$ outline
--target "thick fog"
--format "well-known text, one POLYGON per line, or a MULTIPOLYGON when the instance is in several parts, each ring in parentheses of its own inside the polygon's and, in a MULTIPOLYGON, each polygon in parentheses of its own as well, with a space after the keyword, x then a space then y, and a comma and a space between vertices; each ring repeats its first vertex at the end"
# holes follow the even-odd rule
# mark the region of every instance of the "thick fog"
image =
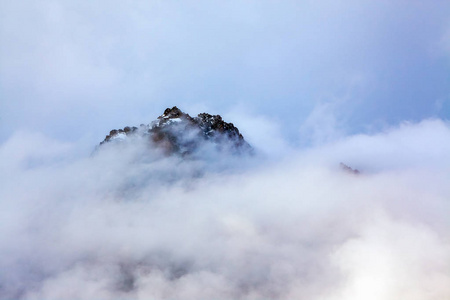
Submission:
POLYGON ((64 144, 39 134, 17 133, 0 146, 0 299, 317 299, 326 300, 393 299, 427 300, 450 298, 450 177, 450 125, 442 120, 427 120, 419 123, 407 123, 370 135, 345 136, 331 143, 300 150, 264 151, 270 138, 277 142, 276 132, 246 135, 255 148, 256 155, 239 159, 225 154, 202 155, 202 159, 181 159, 176 156, 167 156, 149 148, 144 140, 102 146, 87 156, 76 144, 64 144), (339 167, 340 161, 361 172, 356 175, 339 167))

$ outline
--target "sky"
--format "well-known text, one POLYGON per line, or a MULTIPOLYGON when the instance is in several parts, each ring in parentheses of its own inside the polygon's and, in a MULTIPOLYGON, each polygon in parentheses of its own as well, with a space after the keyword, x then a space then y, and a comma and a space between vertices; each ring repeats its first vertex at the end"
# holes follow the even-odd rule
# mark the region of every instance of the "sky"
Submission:
POLYGON ((450 26, 448 1, 239 1, 46 1, 0 1, 0 299, 195 299, 420 300, 450 299, 450 122, 450 26), (193 117, 202 112, 222 115, 225 121, 234 123, 255 150, 255 156, 238 157, 206 147, 192 159, 163 155, 145 139, 131 139, 97 148, 109 130, 149 123, 174 104, 193 117), (361 172, 357 175, 340 168, 341 162, 361 172))
POLYGON ((449 81, 450 25, 447 17, 450 11, 449 1, 435 1, 431 4, 420 1, 286 1, 279 3, 268 1, 222 1, 92 1, 82 4, 77 1, 0 1, 0 141, 4 141, 16 131, 36 131, 58 140, 97 143, 113 128, 150 122, 162 113, 164 109, 176 105, 192 115, 206 111, 229 116, 233 122, 235 113, 268 119, 283 128, 284 138, 294 145, 307 145, 328 139, 319 135, 322 128, 332 127, 344 134, 374 132, 405 121, 418 121, 429 118, 448 118, 450 86, 449 81))

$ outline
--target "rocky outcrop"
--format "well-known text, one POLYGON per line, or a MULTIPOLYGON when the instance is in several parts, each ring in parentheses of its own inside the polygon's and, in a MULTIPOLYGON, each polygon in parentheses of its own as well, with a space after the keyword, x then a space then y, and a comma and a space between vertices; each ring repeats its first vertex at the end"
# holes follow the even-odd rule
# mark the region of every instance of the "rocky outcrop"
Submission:
POLYGON ((357 175, 361 173, 360 172, 358 169, 354 169, 341 162, 340 164, 340 168, 344 171, 349 173, 357 175))
POLYGON ((167 154, 175 154, 188 155, 206 145, 213 145, 216 150, 221 151, 228 151, 234 154, 251 154, 253 151, 251 146, 247 143, 237 127, 230 123, 225 122, 220 115, 211 115, 207 113, 201 113, 196 117, 192 117, 175 106, 165 110, 163 114, 154 121, 147 125, 141 124, 140 127, 126 127, 122 129, 112 130, 110 132, 100 144, 100 145, 111 142, 120 141, 135 137, 143 137, 148 139, 155 146, 160 148, 167 154))

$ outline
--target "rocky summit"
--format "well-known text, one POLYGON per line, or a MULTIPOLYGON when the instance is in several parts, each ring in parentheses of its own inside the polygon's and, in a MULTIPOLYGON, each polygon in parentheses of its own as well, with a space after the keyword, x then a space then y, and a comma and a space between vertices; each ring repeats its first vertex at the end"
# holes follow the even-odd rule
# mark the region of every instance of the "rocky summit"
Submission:
POLYGON ((100 144, 123 141, 137 137, 145 137, 152 145, 161 149, 168 155, 173 154, 189 155, 205 147, 211 147, 221 152, 227 151, 233 154, 251 154, 253 151, 251 146, 247 143, 237 127, 230 123, 225 122, 220 115, 213 115, 206 113, 201 113, 196 117, 192 117, 175 106, 166 109, 162 115, 148 125, 142 124, 138 127, 126 127, 122 129, 112 130, 110 132, 100 144))

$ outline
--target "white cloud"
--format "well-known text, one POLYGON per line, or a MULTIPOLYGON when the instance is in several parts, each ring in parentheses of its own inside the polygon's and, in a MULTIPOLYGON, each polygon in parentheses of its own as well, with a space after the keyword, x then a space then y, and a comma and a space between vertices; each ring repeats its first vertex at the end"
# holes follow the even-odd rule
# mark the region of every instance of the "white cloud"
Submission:
POLYGON ((447 187, 449 165, 447 140, 450 130, 446 123, 435 120, 414 124, 408 124, 371 136, 349 136, 334 143, 305 151, 294 151, 275 160, 262 160, 242 167, 239 161, 228 160, 228 171, 197 162, 161 157, 138 143, 106 148, 90 157, 73 156, 71 147, 38 135, 22 134, 13 137, 1 146, 0 211, 0 293, 3 298, 50 299, 114 299, 121 298, 144 299, 195 299, 204 298, 227 299, 376 299, 443 299, 449 297, 449 228, 448 213, 450 191, 447 187), (359 176, 342 172, 337 166, 341 160, 363 171, 359 176), (46 163, 29 165, 30 157, 46 163))

